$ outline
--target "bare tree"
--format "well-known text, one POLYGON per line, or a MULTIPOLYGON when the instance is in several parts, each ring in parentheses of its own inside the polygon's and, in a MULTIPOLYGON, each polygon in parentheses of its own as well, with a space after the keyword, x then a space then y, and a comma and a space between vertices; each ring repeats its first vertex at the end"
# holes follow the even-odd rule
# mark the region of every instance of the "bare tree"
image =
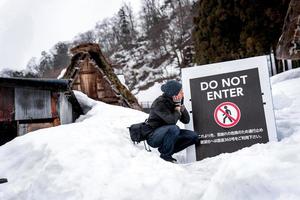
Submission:
POLYGON ((143 0, 142 5, 142 11, 141 15, 142 19, 142 27, 147 38, 150 40, 152 49, 156 50, 160 50, 160 53, 163 54, 162 50, 161 52, 161 48, 162 46, 166 54, 168 52, 167 45, 166 36, 165 38, 166 31, 168 27, 168 18, 165 14, 160 8, 161 7, 159 1, 160 0, 143 0))
POLYGON ((138 35, 138 33, 136 29, 137 26, 132 7, 130 3, 123 3, 123 6, 122 6, 124 10, 127 15, 129 23, 131 37, 134 39, 137 39, 138 35))
POLYGON ((95 33, 97 40, 97 42, 106 53, 110 55, 114 52, 121 48, 120 39, 120 31, 118 28, 118 20, 117 16, 113 16, 115 17, 105 19, 98 23, 97 24, 95 28, 95 33))
POLYGON ((73 41, 73 45, 77 45, 83 43, 95 43, 96 41, 96 37, 93 30, 88 31, 83 33, 78 34, 73 41))
POLYGON ((190 0, 165 0, 164 4, 162 8, 164 12, 167 12, 170 19, 169 27, 168 27, 166 36, 171 49, 172 54, 176 57, 179 66, 183 67, 182 65, 187 63, 186 59, 190 57, 189 55, 185 55, 186 53, 190 54, 191 52, 184 48, 190 45, 191 41, 191 33, 190 31, 192 27, 192 6, 190 0))

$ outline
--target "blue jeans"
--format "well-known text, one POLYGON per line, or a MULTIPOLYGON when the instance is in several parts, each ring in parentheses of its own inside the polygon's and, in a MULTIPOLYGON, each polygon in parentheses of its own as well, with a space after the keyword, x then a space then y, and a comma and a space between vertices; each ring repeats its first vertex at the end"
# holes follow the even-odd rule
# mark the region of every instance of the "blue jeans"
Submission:
POLYGON ((191 145, 196 144, 197 144, 199 140, 198 138, 198 134, 193 131, 182 129, 175 125, 165 125, 154 130, 154 132, 150 134, 149 139, 148 137, 147 142, 151 147, 156 148, 158 147, 158 150, 161 154, 161 156, 167 157, 182 150, 191 145))

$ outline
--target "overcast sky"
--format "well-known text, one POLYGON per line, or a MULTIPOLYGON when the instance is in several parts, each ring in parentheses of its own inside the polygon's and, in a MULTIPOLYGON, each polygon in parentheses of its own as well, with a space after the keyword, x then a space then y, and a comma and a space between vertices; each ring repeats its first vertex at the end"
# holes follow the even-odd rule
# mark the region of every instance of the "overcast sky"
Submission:
POLYGON ((39 57, 42 50, 48 51, 51 47, 59 41, 66 41, 71 40, 79 33, 94 28, 96 22, 102 19, 113 16, 118 10, 124 1, 130 3, 136 14, 140 9, 140 0, 0 0, 0 70, 4 68, 19 69, 25 68, 28 61, 33 57, 39 57))

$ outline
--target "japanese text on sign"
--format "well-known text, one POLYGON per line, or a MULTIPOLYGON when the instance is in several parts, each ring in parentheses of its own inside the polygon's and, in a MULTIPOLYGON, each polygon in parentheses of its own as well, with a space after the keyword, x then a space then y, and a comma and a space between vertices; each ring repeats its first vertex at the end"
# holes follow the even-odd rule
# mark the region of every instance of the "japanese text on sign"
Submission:
POLYGON ((206 134, 200 135, 200 143, 203 144, 220 143, 238 141, 249 140, 253 140, 260 139, 263 137, 260 135, 258 135, 264 131, 264 129, 262 128, 256 129, 241 130, 235 131, 222 132, 206 134), (244 135, 246 134, 252 134, 250 135, 244 135), (216 138, 218 137, 223 137, 221 138, 216 138), (228 137, 231 136, 233 137, 228 137))

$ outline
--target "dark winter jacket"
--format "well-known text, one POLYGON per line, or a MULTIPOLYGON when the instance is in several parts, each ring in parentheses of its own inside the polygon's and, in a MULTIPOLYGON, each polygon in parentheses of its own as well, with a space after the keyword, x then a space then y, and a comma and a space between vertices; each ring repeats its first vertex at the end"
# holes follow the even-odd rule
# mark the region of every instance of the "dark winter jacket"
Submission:
POLYGON ((175 105, 171 97, 169 97, 163 94, 163 95, 159 96, 153 103, 150 110, 149 119, 148 117, 148 122, 153 129, 166 125, 172 125, 176 124, 178 120, 185 124, 189 123, 190 119, 189 113, 188 112, 183 105, 181 112, 181 113, 175 110, 175 105))

